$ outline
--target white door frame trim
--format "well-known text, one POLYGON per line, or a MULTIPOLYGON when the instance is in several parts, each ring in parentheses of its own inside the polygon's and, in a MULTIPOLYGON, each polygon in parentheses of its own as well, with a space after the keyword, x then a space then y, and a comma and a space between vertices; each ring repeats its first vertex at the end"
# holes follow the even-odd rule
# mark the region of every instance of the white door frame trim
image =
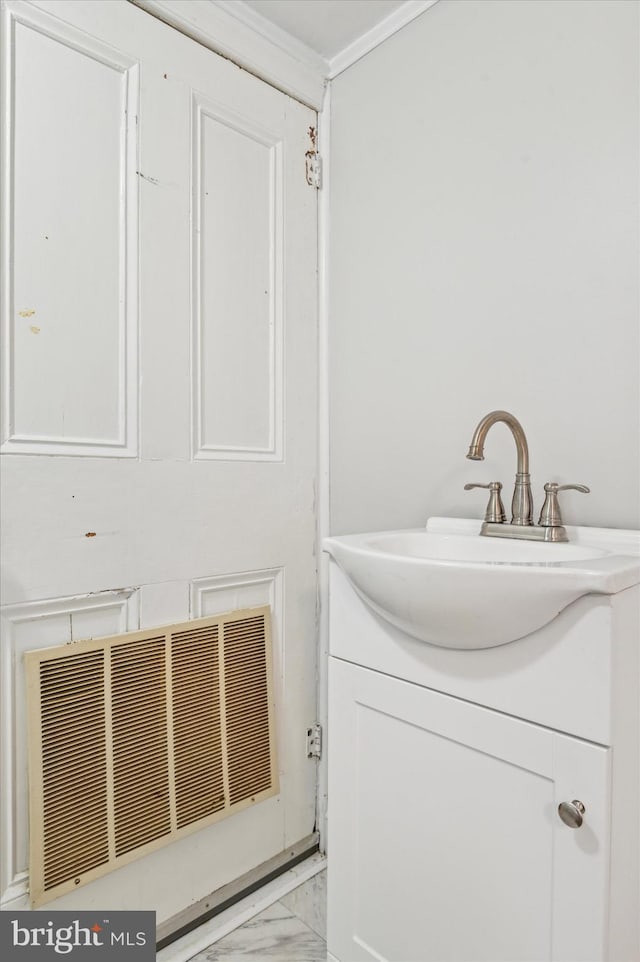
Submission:
POLYGON ((230 4, 213 0, 128 0, 139 7, 220 55, 315 110, 321 109, 328 70, 327 62, 312 50, 241 3, 230 4))
POLYGON ((322 172, 322 188, 319 193, 318 217, 318 477, 317 519, 318 581, 318 720, 325 734, 325 741, 318 767, 316 811, 316 827, 320 834, 320 852, 327 852, 327 788, 328 778, 326 736, 328 727, 329 596, 329 557, 322 549, 323 538, 330 534, 330 417, 329 394, 329 274, 331 155, 330 141, 331 121, 331 83, 327 88, 323 109, 318 115, 318 144, 323 161, 322 172))

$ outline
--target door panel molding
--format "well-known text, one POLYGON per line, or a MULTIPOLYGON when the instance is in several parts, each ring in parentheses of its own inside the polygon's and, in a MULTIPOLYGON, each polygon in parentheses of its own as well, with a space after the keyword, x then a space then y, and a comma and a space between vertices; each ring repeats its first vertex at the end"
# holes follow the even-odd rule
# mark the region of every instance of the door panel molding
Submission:
POLYGON ((193 95, 192 189, 193 275, 192 312, 193 458, 212 460, 283 461, 284 371, 284 308, 284 183, 282 131, 266 129, 197 93, 193 95), (225 177, 219 166, 225 162, 226 141, 230 149, 226 153, 236 168, 225 177), (239 283, 248 259, 252 266, 250 282, 239 283), (231 175, 242 165, 244 178, 243 188, 231 175), (234 233, 229 237, 228 224, 234 224, 234 233), (218 226, 222 223, 228 226, 225 235, 218 226))
POLYGON ((28 863, 27 758, 25 676, 22 656, 29 650, 52 647, 75 640, 134 630, 139 627, 139 588, 130 588, 101 592, 97 594, 26 602, 2 607, 0 613, 2 639, 0 644, 2 699, 0 711, 0 727, 2 738, 2 780, 3 784, 1 884, 0 907, 27 896, 29 890, 28 863))
POLYGON ((7 0, 2 9, 3 103, 2 263, 4 364, 2 402, 2 451, 6 453, 118 457, 138 456, 138 131, 139 69, 136 61, 101 41, 31 5, 7 0), (74 91, 93 85, 97 108, 80 115, 74 91), (85 278, 90 273, 95 296, 87 303, 78 293, 78 276, 85 278), (68 190, 74 190, 76 208, 71 218, 62 218, 60 204, 68 190), (46 81, 29 66, 46 57, 49 61, 46 81), (81 152, 66 132, 80 129, 85 140, 81 152), (46 404, 40 399, 45 385, 46 404))

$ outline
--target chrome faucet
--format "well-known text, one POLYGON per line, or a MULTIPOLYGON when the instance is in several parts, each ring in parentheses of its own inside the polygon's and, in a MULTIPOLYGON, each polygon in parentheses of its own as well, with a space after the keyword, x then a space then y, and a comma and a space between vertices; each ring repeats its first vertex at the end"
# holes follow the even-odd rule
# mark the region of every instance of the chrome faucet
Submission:
POLYGON ((513 415, 506 411, 498 410, 489 413, 480 422, 476 428, 466 457, 471 460, 483 460, 485 439, 491 427, 498 422, 504 422, 511 431, 516 445, 517 455, 517 469, 512 504, 512 513, 511 524, 518 525, 533 525, 532 514, 533 510, 529 469, 529 455, 527 439, 521 424, 513 415))
POLYGON ((504 422, 511 431, 516 445, 517 455, 517 470, 512 501, 512 516, 510 524, 505 523, 504 511, 500 498, 501 482, 491 482, 487 485, 465 484, 465 491, 477 487, 488 487, 491 493, 490 500, 480 534, 489 536, 558 542, 568 541, 566 530, 563 525, 557 501, 557 491, 571 489, 589 493, 589 488, 583 485, 559 485, 553 481, 545 484, 546 497, 537 526, 532 521, 533 509, 529 468, 529 456, 527 439, 521 424, 512 414, 503 410, 496 410, 486 415, 476 426, 466 458, 473 460, 483 460, 485 439, 490 429, 497 422, 504 422))

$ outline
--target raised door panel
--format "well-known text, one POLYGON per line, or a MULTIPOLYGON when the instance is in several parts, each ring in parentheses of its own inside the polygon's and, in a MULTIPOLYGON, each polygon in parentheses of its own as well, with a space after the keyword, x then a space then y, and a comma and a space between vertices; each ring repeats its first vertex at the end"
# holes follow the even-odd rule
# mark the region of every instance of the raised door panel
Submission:
POLYGON ((607 870, 608 751, 492 711, 331 659, 330 796, 331 852, 329 898, 329 950, 343 962, 371 960, 390 962, 525 962, 603 959, 607 870), (583 798, 588 811, 583 829, 572 831, 558 819, 557 804, 566 798, 583 798))
POLYGON ((2 643, 0 651, 0 676, 2 680, 2 697, 0 701, 0 722, 5 742, 0 829, 2 840, 0 863, 0 881, 4 901, 23 896, 26 887, 29 845, 27 759, 27 709, 24 694, 26 683, 23 655, 28 651, 54 646, 74 640, 132 630, 139 626, 140 591, 131 589, 86 596, 61 598, 7 606, 0 608, 2 643))
POLYGON ((252 123, 215 103, 195 96, 193 107, 193 151, 194 309, 193 426, 194 457, 211 459, 282 460, 283 340, 283 139, 282 132, 252 123))
POLYGON ((66 24, 52 29, 52 20, 28 5, 9 2, 3 8, 3 55, 7 68, 3 105, 3 317, 4 327, 3 450, 10 453, 133 456, 137 451, 137 140, 138 67, 135 61, 66 24))

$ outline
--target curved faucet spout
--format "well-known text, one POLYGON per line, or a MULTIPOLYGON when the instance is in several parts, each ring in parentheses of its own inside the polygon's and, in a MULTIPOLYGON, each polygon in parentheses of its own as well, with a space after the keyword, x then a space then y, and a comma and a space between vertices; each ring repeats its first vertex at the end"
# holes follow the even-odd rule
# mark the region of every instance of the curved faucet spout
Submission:
POLYGON ((532 525, 532 504, 529 469, 529 455, 527 439, 521 424, 512 414, 503 410, 497 410, 487 414, 480 422, 475 429, 466 458, 473 460, 483 460, 485 439, 491 427, 498 422, 504 422, 511 431, 516 445, 517 455, 517 471, 512 506, 512 524, 521 525, 532 525))
POLYGON ((489 413, 481 420, 476 428, 466 458, 473 460, 483 460, 485 440, 490 428, 497 422, 503 422, 510 428, 516 445, 517 453, 517 473, 529 473, 529 456, 527 439, 521 424, 512 414, 503 410, 498 410, 489 413))

